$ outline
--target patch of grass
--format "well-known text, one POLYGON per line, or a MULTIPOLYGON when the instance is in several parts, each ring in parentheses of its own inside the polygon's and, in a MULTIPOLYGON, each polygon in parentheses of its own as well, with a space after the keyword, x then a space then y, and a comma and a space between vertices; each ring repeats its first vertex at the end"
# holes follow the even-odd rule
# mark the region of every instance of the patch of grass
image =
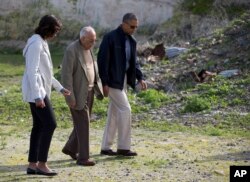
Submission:
POLYGON ((194 88, 195 84, 192 78, 190 77, 191 78, 186 78, 185 82, 176 83, 176 88, 181 91, 186 91, 191 89, 192 90, 194 88))
POLYGON ((204 15, 209 14, 209 13, 213 7, 214 0, 184 0, 182 3, 182 7, 187 10, 192 12, 194 14, 200 15, 204 15))
POLYGON ((222 107, 226 107, 229 105, 233 106, 234 105, 248 105, 247 98, 247 91, 245 86, 247 86, 249 81, 249 76, 244 76, 243 75, 241 79, 228 79, 221 77, 217 76, 212 82, 208 83, 199 84, 196 88, 199 94, 199 97, 208 100, 213 106, 215 108, 218 106, 222 107))
POLYGON ((233 17, 238 17, 243 14, 246 10, 247 7, 246 6, 234 4, 234 5, 229 6, 225 7, 225 9, 230 19, 235 18, 233 17))
POLYGON ((185 105, 183 110, 180 112, 185 113, 191 112, 189 113, 195 112, 199 112, 204 110, 208 110, 211 109, 211 104, 208 99, 202 98, 198 96, 190 96, 192 97, 188 97, 185 105))
POLYGON ((128 94, 129 101, 131 106, 132 113, 136 113, 147 112, 150 110, 149 105, 145 104, 137 104, 140 103, 144 100, 141 98, 136 94, 131 91, 129 91, 128 94))
POLYGON ((246 104, 246 100, 244 100, 240 98, 235 98, 231 100, 230 105, 231 106, 241 105, 245 105, 246 104))
POLYGON ((107 114, 108 106, 108 102, 109 102, 108 98, 105 98, 102 100, 95 99, 93 106, 93 113, 98 115, 102 117, 106 116, 107 114))
POLYGON ((0 136, 1 139, 0 142, 1 140, 0 145, 0 150, 4 150, 7 144, 6 140, 6 136, 0 136))
POLYGON ((165 166, 170 162, 168 160, 164 159, 154 159, 152 160, 146 160, 143 164, 146 166, 148 166, 152 168, 160 168, 165 166))
POLYGON ((99 129, 104 130, 106 123, 106 117, 102 117, 100 120, 93 122, 90 123, 90 127, 95 129, 99 129))
POLYGON ((172 101, 172 98, 163 92, 162 91, 158 91, 154 89, 147 89, 149 90, 138 93, 138 97, 142 99, 146 104, 150 104, 152 108, 158 108, 165 104, 166 104, 172 101))
POLYGON ((241 115, 234 113, 230 113, 232 114, 228 114, 219 120, 220 122, 220 126, 219 126, 220 128, 230 130, 231 127, 231 129, 238 128, 245 129, 249 129, 250 125, 250 114, 242 115, 241 115))
MULTIPOLYGON (((182 124, 182 122, 177 120, 175 121, 162 121, 154 122, 152 119, 148 118, 148 120, 143 120, 139 122, 133 124, 133 127, 143 128, 147 130, 159 131, 166 132, 180 132, 196 134, 201 134, 211 136, 238 137, 243 137, 250 138, 249 128, 250 124, 250 114, 243 116, 236 114, 229 114, 225 117, 224 115, 219 114, 214 116, 218 123, 217 125, 213 125, 209 122, 201 126, 191 125, 187 126, 182 124)), ((195 121, 193 122, 197 122, 199 121, 195 121)))
POLYGON ((222 136, 223 134, 223 130, 222 130, 211 125, 208 125, 204 127, 204 131, 207 135, 212 136, 222 136))
POLYGON ((11 77, 15 76, 19 76, 23 74, 24 66, 24 58, 19 54, 0 54, 0 76, 2 77, 11 76, 11 77))
POLYGON ((17 124, 21 126, 25 126, 27 123, 27 119, 29 122, 29 115, 26 113, 31 111, 29 111, 29 109, 28 104, 27 104, 22 101, 21 90, 21 89, 19 85, 13 85, 8 87, 6 91, 0 98, 0 108, 1 112, 0 117, 0 122, 1 124, 10 125, 15 125, 17 124))
POLYGON ((192 54, 198 53, 202 52, 201 51, 198 47, 194 47, 190 49, 187 51, 187 54, 194 53, 192 54))

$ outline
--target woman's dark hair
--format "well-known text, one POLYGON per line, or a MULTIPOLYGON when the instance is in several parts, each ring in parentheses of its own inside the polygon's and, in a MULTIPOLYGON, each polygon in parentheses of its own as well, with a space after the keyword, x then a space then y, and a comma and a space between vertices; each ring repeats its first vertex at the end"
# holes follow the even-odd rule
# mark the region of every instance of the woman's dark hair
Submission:
POLYGON ((43 38, 49 37, 53 37, 55 33, 56 33, 61 30, 62 25, 60 21, 53 15, 46 15, 42 17, 37 28, 35 29, 35 33, 40 35, 43 38))

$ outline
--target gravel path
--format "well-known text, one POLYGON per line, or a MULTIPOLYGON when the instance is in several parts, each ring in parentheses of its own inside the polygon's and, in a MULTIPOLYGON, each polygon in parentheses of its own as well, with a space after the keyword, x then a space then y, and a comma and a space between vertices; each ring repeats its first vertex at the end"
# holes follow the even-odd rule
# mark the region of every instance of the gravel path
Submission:
POLYGON ((49 164, 51 168, 55 169, 59 172, 58 176, 52 178, 34 175, 30 176, 25 174, 28 143, 29 137, 28 133, 17 133, 4 139, 7 145, 0 150, 0 181, 56 181, 60 182, 77 181, 120 181, 126 182, 131 181, 181 181, 179 182, 210 181, 217 182, 229 181, 229 165, 250 165, 250 143, 249 139, 239 138, 231 138, 215 137, 191 134, 183 133, 160 132, 141 129, 134 129, 133 134, 132 149, 137 151, 140 156, 134 157, 112 157, 99 155, 101 139, 103 130, 91 129, 91 157, 98 163, 93 167, 85 167, 77 166, 73 160, 61 153, 61 150, 70 132, 70 129, 57 129, 53 139, 49 157, 49 164))

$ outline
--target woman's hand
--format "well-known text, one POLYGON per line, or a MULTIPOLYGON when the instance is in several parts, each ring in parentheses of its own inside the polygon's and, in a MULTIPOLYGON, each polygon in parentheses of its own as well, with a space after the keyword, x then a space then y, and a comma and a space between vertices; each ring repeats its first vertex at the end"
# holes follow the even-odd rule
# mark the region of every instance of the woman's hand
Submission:
POLYGON ((61 92, 64 96, 68 96, 72 93, 70 91, 64 88, 61 90, 61 92))
POLYGON ((38 99, 35 101, 36 107, 40 108, 44 108, 46 106, 44 102, 44 100, 40 99, 38 99))

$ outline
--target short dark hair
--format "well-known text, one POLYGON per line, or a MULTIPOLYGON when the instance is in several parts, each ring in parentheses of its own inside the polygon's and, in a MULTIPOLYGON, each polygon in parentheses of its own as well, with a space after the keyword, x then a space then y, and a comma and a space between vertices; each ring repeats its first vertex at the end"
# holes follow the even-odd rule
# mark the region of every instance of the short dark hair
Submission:
POLYGON ((126 22, 127 22, 131 20, 137 20, 137 18, 135 14, 133 13, 127 13, 123 16, 123 20, 121 21, 126 22))
POLYGON ((35 33, 40 35, 43 38, 48 37, 52 37, 56 32, 60 31, 60 30, 62 26, 61 22, 53 15, 46 15, 42 17, 37 28, 35 29, 35 33))

